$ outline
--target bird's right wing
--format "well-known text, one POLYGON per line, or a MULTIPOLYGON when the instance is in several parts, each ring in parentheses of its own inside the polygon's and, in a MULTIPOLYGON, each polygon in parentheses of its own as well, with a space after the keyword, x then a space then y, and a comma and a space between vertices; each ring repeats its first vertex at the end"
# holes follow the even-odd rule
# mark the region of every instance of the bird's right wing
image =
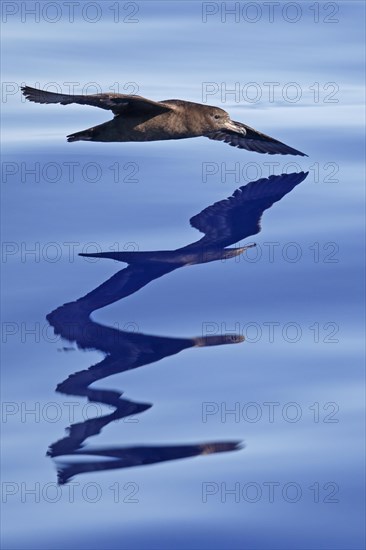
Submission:
POLYGON ((138 114, 147 114, 156 115, 173 109, 174 107, 167 105, 162 102, 157 102, 135 95, 126 95, 122 94, 106 93, 91 95, 77 95, 61 94, 37 89, 27 86, 21 88, 23 94, 29 101, 38 103, 47 104, 58 103, 64 105, 72 104, 89 105, 112 111, 115 115, 124 114, 132 114, 135 112, 138 114))
POLYGON ((215 131, 209 132, 205 134, 209 139, 223 141, 234 147, 260 153, 275 154, 307 156, 306 154, 289 146, 284 143, 239 122, 232 122, 237 127, 238 131, 225 129, 225 128, 215 131))

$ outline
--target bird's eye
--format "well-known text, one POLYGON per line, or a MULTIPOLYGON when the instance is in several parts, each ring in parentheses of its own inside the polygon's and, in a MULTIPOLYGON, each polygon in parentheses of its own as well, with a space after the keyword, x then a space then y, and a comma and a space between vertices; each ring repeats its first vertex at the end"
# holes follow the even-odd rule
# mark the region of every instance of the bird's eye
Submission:
POLYGON ((220 115, 216 114, 214 116, 215 119, 219 119, 220 117, 220 115))

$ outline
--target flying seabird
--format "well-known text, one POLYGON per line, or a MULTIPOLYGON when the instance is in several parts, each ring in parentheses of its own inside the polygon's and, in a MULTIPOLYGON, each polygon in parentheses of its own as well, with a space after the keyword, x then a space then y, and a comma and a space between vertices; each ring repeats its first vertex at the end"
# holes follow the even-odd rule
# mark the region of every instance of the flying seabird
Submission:
POLYGON ((140 96, 109 93, 90 95, 76 95, 62 94, 36 89, 25 85, 21 90, 24 95, 29 101, 48 104, 57 103, 64 105, 73 104, 89 105, 112 111, 114 118, 110 121, 67 136, 67 141, 126 142, 139 142, 188 138, 204 136, 210 139, 223 141, 234 147, 260 153, 307 156, 307 155, 281 142, 242 123, 231 120, 229 114, 221 108, 176 99, 172 99, 156 102, 140 96))

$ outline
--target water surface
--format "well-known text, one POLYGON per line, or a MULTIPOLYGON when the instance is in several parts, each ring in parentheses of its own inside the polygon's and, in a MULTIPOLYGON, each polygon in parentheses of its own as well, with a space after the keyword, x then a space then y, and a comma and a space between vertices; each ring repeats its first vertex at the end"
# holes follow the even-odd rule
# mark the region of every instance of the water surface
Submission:
POLYGON ((220 3, 210 3, 220 11, 205 20, 201 2, 138 2, 135 16, 125 2, 119 4, 123 18, 115 23, 112 3, 102 2, 102 18, 94 24, 78 13, 71 23, 64 4, 61 19, 51 24, 52 12, 36 21, 21 11, 34 4, 21 2, 3 25, 3 239, 3 368, 3 547, 9 549, 141 548, 359 549, 363 548, 363 316, 363 150, 361 77, 364 6, 362 2, 302 3, 301 18, 291 24, 282 12, 270 22, 263 2, 261 18, 251 23, 241 15, 224 16, 220 3), (261 233, 232 243, 234 247, 255 241, 258 246, 236 257, 181 267, 153 278, 138 290, 90 313, 92 322, 108 331, 89 334, 83 347, 56 334, 46 315, 93 292, 126 266, 111 260, 80 257, 79 252, 176 250, 198 240, 201 236, 188 220, 248 183, 268 176, 309 171, 309 176, 263 214, 261 233), (81 106, 39 105, 23 102, 18 87, 23 83, 44 86, 52 82, 66 91, 71 81, 79 92, 92 83, 104 90, 132 91, 156 100, 174 97, 222 106, 234 117, 307 153, 309 158, 257 155, 204 139, 138 144, 66 143, 65 135, 108 120, 108 112, 81 106), (106 349, 96 345, 95 337, 105 343, 118 332, 124 362, 137 340, 154 361, 139 368, 113 372, 90 387, 101 395, 62 393, 54 390, 71 376, 105 360, 106 349), (66 428, 75 424, 99 434, 77 433, 78 441, 57 457, 45 456, 51 445, 68 438, 66 428), (191 338, 230 338, 234 333, 247 339, 235 345, 193 346, 191 338), (123 400, 117 416, 103 420, 116 409, 100 397, 123 400), (57 485, 57 468, 64 473, 69 466, 74 476, 57 485), (288 94, 301 90, 301 98, 294 102, 288 94), (260 89, 262 97, 257 101, 248 93, 260 89), (318 23, 310 5, 318 6, 318 23))

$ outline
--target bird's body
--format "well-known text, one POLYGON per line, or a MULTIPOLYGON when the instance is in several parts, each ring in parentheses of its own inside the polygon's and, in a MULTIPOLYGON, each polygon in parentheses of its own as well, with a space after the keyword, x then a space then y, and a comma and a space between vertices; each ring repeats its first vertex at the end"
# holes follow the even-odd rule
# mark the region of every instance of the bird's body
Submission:
MULTIPOLYGON (((69 136, 69 141, 86 140, 106 142, 139 142, 163 140, 182 139, 189 137, 197 137, 202 136, 202 127, 204 121, 191 116, 189 112, 195 104, 190 102, 181 102, 184 104, 179 106, 179 116, 178 118, 175 110, 168 110, 158 113, 154 117, 150 114, 136 113, 120 115, 116 115, 112 120, 81 132, 69 136)), ((171 102, 176 100, 167 100, 171 102)))
POLYGON ((139 142, 190 138, 204 136, 210 139, 223 141, 232 146, 261 153, 278 154, 307 155, 273 138, 239 122, 232 121, 227 112, 220 108, 181 100, 173 99, 157 102, 138 96, 118 94, 76 95, 61 94, 39 90, 26 86, 21 89, 23 93, 28 100, 38 103, 59 103, 65 105, 74 103, 78 104, 95 106, 113 112, 114 118, 107 122, 67 136, 68 141, 129 142, 139 142))

